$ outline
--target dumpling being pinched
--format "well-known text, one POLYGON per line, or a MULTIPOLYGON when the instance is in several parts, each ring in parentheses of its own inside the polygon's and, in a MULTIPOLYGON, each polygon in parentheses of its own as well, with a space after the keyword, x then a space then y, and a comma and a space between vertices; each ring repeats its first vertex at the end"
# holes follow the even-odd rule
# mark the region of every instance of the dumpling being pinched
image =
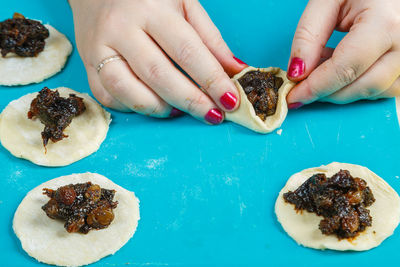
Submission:
POLYGON ((295 84, 286 78, 286 72, 277 67, 261 68, 248 67, 232 78, 240 93, 241 103, 238 109, 234 112, 226 113, 226 119, 241 125, 259 133, 269 133, 281 126, 286 117, 288 109, 286 100, 286 96, 295 84))

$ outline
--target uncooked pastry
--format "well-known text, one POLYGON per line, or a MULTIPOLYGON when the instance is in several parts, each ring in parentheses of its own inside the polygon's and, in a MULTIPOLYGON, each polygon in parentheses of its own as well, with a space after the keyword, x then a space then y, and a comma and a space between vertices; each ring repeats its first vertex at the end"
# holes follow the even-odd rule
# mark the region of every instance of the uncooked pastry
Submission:
POLYGON ((295 84, 287 79, 286 72, 277 67, 261 68, 248 67, 241 72, 233 77, 232 80, 238 89, 241 101, 239 108, 233 112, 227 112, 225 115, 227 120, 234 122, 255 131, 259 133, 269 133, 281 126, 286 117, 288 110, 286 99, 286 96, 295 84), (278 77, 282 78, 284 82, 280 88, 278 97, 277 106, 275 114, 267 117, 264 122, 260 117, 256 115, 254 108, 243 89, 238 80, 248 72, 257 70, 263 72, 271 72, 278 77))
POLYGON ((0 56, 0 85, 12 86, 15 85, 24 85, 32 83, 38 83, 52 76, 60 71, 64 66, 72 50, 72 46, 68 39, 54 28, 48 24, 44 25, 49 31, 49 37, 44 41, 46 42, 44 50, 35 57, 22 57, 18 56, 14 53, 10 53, 4 58, 0 56))
POLYGON ((42 184, 30 191, 22 201, 14 215, 13 226, 14 231, 21 242, 23 249, 31 256, 43 263, 65 266, 75 266, 86 265, 95 262, 108 255, 113 254, 121 248, 132 237, 136 230, 139 218, 139 201, 133 193, 119 186, 103 176, 95 173, 84 173, 80 174, 74 174, 53 179, 42 184), (103 188, 116 190, 114 201, 118 201, 118 207, 114 210, 115 218, 108 228, 100 230, 92 230, 88 234, 74 233, 69 233, 65 230, 63 221, 59 220, 50 219, 41 208, 44 204, 48 202, 48 197, 42 194, 42 188, 56 189, 61 186, 69 184, 84 183, 89 181, 99 185, 103 188))
POLYGON ((328 165, 304 170, 291 176, 284 188, 280 192, 275 205, 275 213, 284 230, 300 245, 317 249, 348 250, 362 251, 368 250, 377 246, 386 238, 392 235, 400 220, 400 199, 397 193, 381 178, 365 167, 357 165, 335 162, 328 165), (335 235, 323 235, 318 227, 322 217, 306 211, 296 212, 294 205, 285 202, 283 198, 283 194, 289 191, 294 191, 309 178, 316 173, 324 173, 328 178, 342 169, 348 170, 353 177, 359 177, 365 180, 371 189, 376 201, 368 208, 372 217, 372 226, 368 227, 353 240, 343 239, 339 241, 335 235))
POLYGON ((87 94, 82 94, 68 88, 61 87, 55 89, 59 91, 61 96, 66 97, 71 93, 83 98, 86 107, 86 111, 73 119, 70 125, 66 128, 64 133, 69 136, 55 143, 50 141, 47 145, 47 152, 46 154, 41 135, 45 125, 38 119, 30 120, 27 116, 30 106, 31 101, 36 97, 37 93, 31 93, 11 102, 3 111, 0 116, 0 140, 3 146, 13 154, 14 156, 27 159, 38 165, 49 166, 65 166, 81 159, 97 151, 107 134, 110 121, 110 114, 103 109, 100 105, 87 94))

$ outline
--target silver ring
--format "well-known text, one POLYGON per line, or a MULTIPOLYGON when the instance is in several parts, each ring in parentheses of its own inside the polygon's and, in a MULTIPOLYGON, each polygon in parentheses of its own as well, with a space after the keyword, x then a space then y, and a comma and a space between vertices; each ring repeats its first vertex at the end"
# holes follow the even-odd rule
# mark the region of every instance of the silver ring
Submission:
POLYGON ((98 64, 96 68, 98 74, 104 66, 105 65, 110 62, 111 62, 115 60, 120 60, 127 61, 122 56, 118 55, 113 55, 115 56, 111 56, 104 59, 98 64))

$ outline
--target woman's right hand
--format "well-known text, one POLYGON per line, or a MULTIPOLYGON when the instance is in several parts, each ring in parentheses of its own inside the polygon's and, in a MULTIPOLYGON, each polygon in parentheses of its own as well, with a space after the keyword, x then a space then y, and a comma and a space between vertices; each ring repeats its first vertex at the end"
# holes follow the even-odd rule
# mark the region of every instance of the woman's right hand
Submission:
POLYGON ((238 91, 228 76, 241 71, 247 65, 235 58, 222 38, 219 32, 197 0, 69 0, 73 11, 77 46, 87 71, 90 86, 95 97, 105 106, 124 111, 132 111, 156 117, 169 117, 179 115, 181 109, 194 117, 211 124, 217 124, 223 121, 225 111, 234 111, 238 106, 240 101, 238 91), (125 60, 113 60, 106 64, 97 72, 98 65, 105 59, 120 54, 125 60), (192 79, 187 78, 172 62, 180 66, 192 79))

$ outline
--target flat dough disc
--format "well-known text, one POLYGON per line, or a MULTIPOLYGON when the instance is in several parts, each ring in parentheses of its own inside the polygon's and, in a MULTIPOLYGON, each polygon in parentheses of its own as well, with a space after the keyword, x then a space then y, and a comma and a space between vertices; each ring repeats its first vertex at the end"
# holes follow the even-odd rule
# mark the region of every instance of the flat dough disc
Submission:
POLYGON ((15 85, 24 85, 32 83, 38 83, 52 76, 60 71, 64 66, 72 50, 72 45, 66 37, 50 25, 44 25, 49 31, 49 37, 44 41, 46 42, 44 50, 35 57, 20 57, 13 53, 10 53, 4 58, 0 56, 0 85, 12 86, 15 85))
POLYGON ((14 215, 13 226, 14 231, 21 242, 23 249, 31 256, 43 263, 65 266, 75 266, 86 265, 95 262, 108 255, 113 254, 121 248, 132 237, 136 230, 139 218, 139 201, 133 193, 119 186, 103 176, 95 173, 83 173, 81 174, 74 174, 53 179, 42 184, 30 191, 22 201, 14 215), (117 190, 114 199, 118 201, 118 205, 114 212, 115 218, 108 228, 100 230, 91 230, 88 234, 72 233, 68 233, 64 228, 64 224, 62 221, 50 219, 41 208, 44 204, 48 202, 49 198, 42 194, 42 188, 56 189, 61 186, 69 184, 84 183, 89 181, 99 185, 104 188, 117 190))
POLYGON ((260 68, 248 67, 239 73, 235 75, 232 79, 239 91, 241 102, 239 108, 233 112, 227 112, 225 115, 227 120, 234 122, 259 133, 269 133, 281 126, 286 117, 288 110, 286 99, 287 94, 295 84, 287 79, 286 72, 278 68, 273 67, 265 68, 260 68), (283 79, 284 82, 280 88, 279 91, 277 106, 275 114, 267 117, 265 121, 262 121, 261 118, 256 115, 254 108, 243 89, 238 80, 248 72, 257 70, 263 72, 270 72, 283 79))
POLYGON ((46 166, 63 166, 68 165, 85 157, 97 151, 107 134, 110 121, 110 114, 103 109, 100 105, 87 94, 82 94, 68 88, 61 87, 55 89, 59 91, 61 96, 66 97, 71 93, 83 98, 86 106, 85 112, 73 119, 70 125, 66 128, 64 133, 69 136, 58 142, 54 143, 50 140, 47 146, 47 154, 43 146, 41 134, 45 125, 41 123, 39 119, 31 120, 26 117, 29 110, 31 101, 36 97, 38 93, 31 93, 11 102, 3 111, 0 116, 0 140, 3 146, 15 156, 29 160, 36 164, 46 166))
POLYGON ((317 249, 348 250, 362 251, 371 249, 379 245, 383 240, 392 235, 400 220, 400 199, 397 193, 381 178, 367 168, 357 165, 335 162, 328 165, 304 170, 291 176, 284 188, 280 192, 275 205, 275 213, 284 230, 300 245, 317 249), (339 241, 337 237, 333 235, 327 236, 322 234, 318 227, 320 222, 323 217, 306 211, 296 213, 293 205, 285 202, 283 198, 283 194, 289 191, 294 191, 311 176, 317 173, 323 173, 328 177, 330 177, 341 169, 350 171, 352 176, 361 178, 365 180, 372 191, 376 200, 371 206, 367 207, 370 211, 372 218, 372 226, 368 227, 354 239, 350 241, 345 238, 339 241))

